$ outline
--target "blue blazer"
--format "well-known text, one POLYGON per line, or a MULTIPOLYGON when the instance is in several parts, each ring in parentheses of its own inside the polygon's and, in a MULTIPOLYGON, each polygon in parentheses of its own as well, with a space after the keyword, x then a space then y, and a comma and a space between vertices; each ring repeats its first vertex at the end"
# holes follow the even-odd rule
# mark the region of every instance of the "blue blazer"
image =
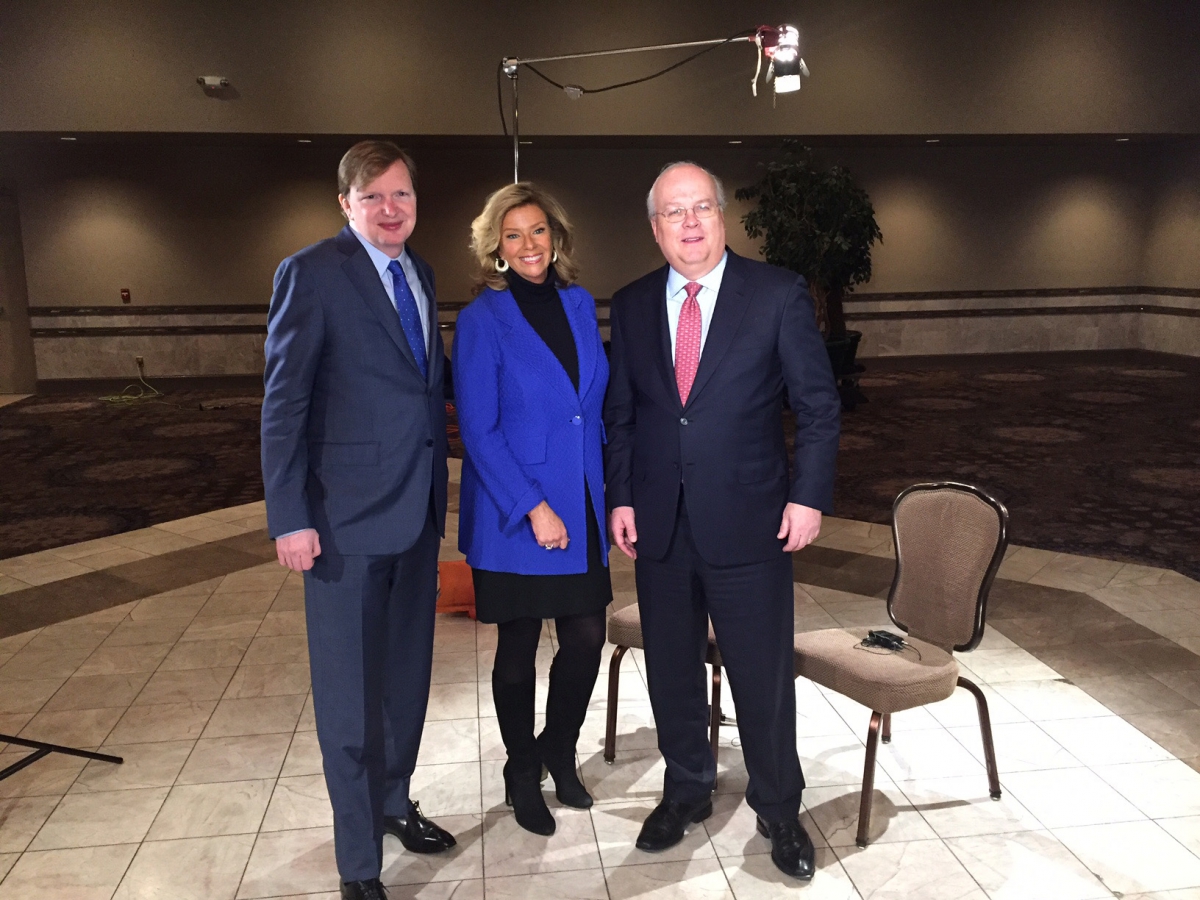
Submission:
POLYGON ((594 515, 599 526, 602 555, 607 565, 607 530, 605 526, 602 409, 608 378, 608 364, 598 327, 594 299, 578 285, 559 290, 574 338, 579 362, 578 393, 561 364, 521 313, 510 291, 485 290, 457 317, 452 364, 460 431, 465 448, 460 495, 459 546, 471 567, 523 574, 573 574, 587 571, 586 515, 594 515), (562 518, 571 539, 567 550, 548 551, 537 544, 527 513, 544 500, 562 518), (593 508, 585 509, 585 478, 593 508))
POLYGON ((425 262, 406 248, 416 267, 427 301, 432 330, 427 377, 422 377, 396 312, 364 247, 347 226, 337 236, 317 243, 284 260, 277 271, 268 319, 261 450, 269 533, 273 537, 307 528, 316 528, 324 552, 360 555, 400 554, 413 545, 423 529, 432 506, 439 530, 444 531, 447 477, 447 447, 443 385, 444 351, 437 323, 433 273, 425 262))

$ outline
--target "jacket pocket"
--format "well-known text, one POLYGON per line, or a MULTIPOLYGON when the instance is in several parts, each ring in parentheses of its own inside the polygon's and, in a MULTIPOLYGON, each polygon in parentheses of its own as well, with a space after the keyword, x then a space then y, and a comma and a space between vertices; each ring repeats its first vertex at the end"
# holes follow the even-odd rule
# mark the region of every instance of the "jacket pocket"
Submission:
POLYGON ((743 484, 748 484, 778 479, 785 475, 786 466, 782 459, 775 458, 738 463, 737 469, 738 481, 743 484))
POLYGON ((379 442, 334 443, 326 442, 311 445, 310 458, 314 466, 379 466, 379 442))

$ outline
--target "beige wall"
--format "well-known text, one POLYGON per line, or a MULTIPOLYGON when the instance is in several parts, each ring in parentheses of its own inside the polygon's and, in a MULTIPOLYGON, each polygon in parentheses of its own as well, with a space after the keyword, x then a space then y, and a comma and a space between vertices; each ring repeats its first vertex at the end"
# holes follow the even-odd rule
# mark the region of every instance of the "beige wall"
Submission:
POLYGON ((0 393, 22 393, 32 391, 36 383, 35 360, 33 346, 30 339, 26 284, 18 208, 15 197, 0 194, 0 393))
MULTIPOLYGON (((523 79, 522 115, 528 134, 926 134, 1200 132, 1200 27, 1193 0, 1017 0, 968 3, 956 0, 765 0, 749 5, 717 0, 614 0, 570 3, 433 0, 11 0, 0 5, 0 131, 108 131, 456 134, 498 134, 494 69, 504 55, 539 56, 601 48, 720 37, 763 22, 799 24, 812 76, 799 96, 751 100, 748 89, 755 58, 748 45, 725 47, 655 83, 573 101, 527 74, 523 79), (238 99, 207 100, 194 80, 203 73, 230 77, 238 99)), ((563 81, 597 85, 645 74, 681 56, 680 53, 547 65, 545 71, 563 81)))
MULTIPOLYGON (((1197 236, 1200 157, 1141 145, 1083 145, 823 147, 822 157, 849 165, 873 197, 885 241, 875 250, 875 274, 866 291, 975 290, 1138 285, 1200 286, 1200 241, 1197 236), (1161 174, 1169 156, 1171 177, 1161 174)), ((181 146, 163 142, 88 146, 51 143, 0 159, 19 195, 31 306, 119 305, 120 288, 129 287, 135 305, 262 303, 270 297, 272 275, 280 258, 341 228, 333 175, 341 146, 181 146)), ((644 193, 665 160, 691 157, 717 170, 729 186, 728 238, 735 251, 756 254, 739 221, 747 207, 733 199, 733 190, 756 179, 766 150, 696 147, 665 149, 528 149, 522 171, 557 194, 576 221, 584 284, 600 298, 661 263, 644 216, 644 193)), ((508 181, 509 158, 503 150, 418 147, 420 207, 413 246, 434 264, 443 301, 463 301, 472 295, 467 229, 487 193, 508 181)))

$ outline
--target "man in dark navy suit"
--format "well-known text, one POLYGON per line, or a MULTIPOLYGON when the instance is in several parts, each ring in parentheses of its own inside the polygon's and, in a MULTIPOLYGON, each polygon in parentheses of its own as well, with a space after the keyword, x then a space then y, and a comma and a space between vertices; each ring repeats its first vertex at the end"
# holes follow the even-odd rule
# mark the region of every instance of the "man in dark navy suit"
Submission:
POLYGON ((682 840, 686 827, 709 816, 717 768, 708 740, 704 661, 710 617, 733 693, 749 782, 746 799, 758 816, 758 830, 772 842, 772 859, 782 871, 805 880, 814 874, 814 847, 798 819, 804 782, 796 749, 793 671, 793 599, 791 554, 818 537, 822 512, 831 509, 841 404, 803 277, 735 254, 725 248, 724 189, 710 172, 689 162, 664 167, 648 197, 648 215, 667 265, 615 293, 611 307, 611 375, 605 410, 607 434, 606 488, 614 543, 635 562, 650 697, 666 769, 662 801, 644 822, 636 847, 661 851, 682 840), (795 466, 790 478, 781 416, 786 396, 797 419, 795 466))
POLYGON ((447 447, 443 385, 443 344, 438 330, 433 272, 406 244, 416 222, 415 170, 410 157, 389 141, 363 141, 348 150, 338 167, 339 201, 349 224, 340 233, 284 260, 277 271, 268 322, 262 432, 262 461, 269 528, 282 566, 304 573, 306 615, 317 731, 334 818, 335 849, 343 899, 372 900, 384 897, 381 879, 383 833, 392 833, 412 852, 433 853, 455 846, 454 837, 425 818, 408 796, 425 717, 431 673, 438 551, 447 509, 447 447))

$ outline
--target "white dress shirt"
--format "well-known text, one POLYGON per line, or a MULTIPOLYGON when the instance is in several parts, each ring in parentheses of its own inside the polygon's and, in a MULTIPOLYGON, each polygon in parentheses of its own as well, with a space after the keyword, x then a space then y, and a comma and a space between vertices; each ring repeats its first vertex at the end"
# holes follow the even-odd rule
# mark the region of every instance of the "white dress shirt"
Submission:
MULTIPOLYGON (((430 328, 428 303, 416 268, 406 249, 398 258, 415 300, 420 318, 427 355, 430 347, 430 328)), ((395 308, 394 283, 392 273, 387 269, 392 259, 365 239, 360 233, 351 226, 352 231, 365 248, 379 276, 387 295, 395 308)))
MULTIPOLYGON (((694 280, 702 286, 696 298, 701 312, 702 319, 701 342, 701 356, 708 335, 728 255, 726 250, 717 264, 708 274, 694 280)), ((668 320, 672 358, 674 364, 678 323, 683 305, 686 299, 686 285, 692 280, 685 277, 671 267, 668 274, 666 286, 666 308, 668 320)))

